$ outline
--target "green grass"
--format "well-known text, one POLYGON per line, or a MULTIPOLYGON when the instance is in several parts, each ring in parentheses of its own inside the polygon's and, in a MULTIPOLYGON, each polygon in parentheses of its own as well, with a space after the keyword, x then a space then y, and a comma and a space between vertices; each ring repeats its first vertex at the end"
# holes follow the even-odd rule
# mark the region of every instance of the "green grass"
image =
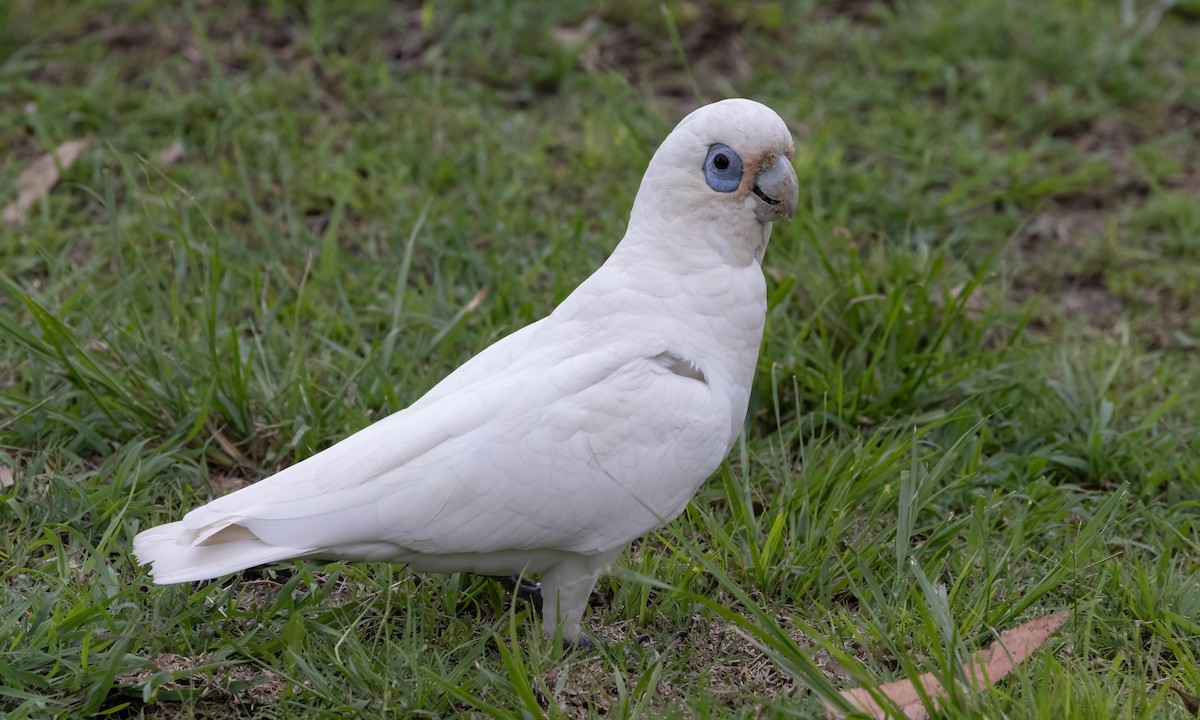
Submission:
POLYGON ((821 692, 951 668, 1003 629, 1064 608, 1074 615, 1049 644, 994 690, 951 697, 946 717, 1189 717, 1171 688, 1200 693, 1200 56, 1193 49, 1200 8, 1195 2, 726 2, 499 4, 349 2, 187 3, 16 0, 0 12, 0 205, 23 167, 69 138, 96 141, 21 228, 0 228, 0 466, 14 481, 0 490, 0 713, 12 717, 264 716, 702 717, 819 716, 821 692), (610 601, 585 619, 608 648, 589 656, 566 655, 540 639, 536 619, 492 584, 470 576, 416 576, 392 565, 281 564, 225 582, 154 588, 128 554, 136 532, 305 457, 411 401, 488 343, 546 313, 601 262, 619 237, 649 153, 692 104, 729 95, 754 96, 778 110, 796 133, 802 216, 777 230, 766 260, 771 307, 745 438, 676 523, 636 543, 601 587, 610 601), (187 153, 164 167, 156 154, 178 139, 187 153), (582 44, 563 44, 562 29, 584 27, 582 44))

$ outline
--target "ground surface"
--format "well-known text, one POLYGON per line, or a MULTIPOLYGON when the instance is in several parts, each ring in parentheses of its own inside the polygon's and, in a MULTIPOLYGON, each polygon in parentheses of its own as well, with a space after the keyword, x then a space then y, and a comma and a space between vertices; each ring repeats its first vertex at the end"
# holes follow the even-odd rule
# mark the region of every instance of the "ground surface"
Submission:
POLYGON ((0 14, 0 205, 11 201, 19 172, 65 140, 91 138, 91 145, 23 225, 0 227, 0 709, 11 718, 90 715, 311 717, 319 714, 706 717, 818 716, 820 679, 842 688, 952 668, 959 657, 1022 621, 1067 608, 1073 617, 1024 667, 989 692, 953 696, 947 717, 1189 717, 1173 687, 1200 695, 1200 60, 1196 2, 705 2, 561 4, 198 1, 186 3, 15 0, 0 14), (765 264, 772 302, 746 439, 676 523, 635 545, 601 587, 610 602, 586 620, 609 648, 591 656, 566 656, 538 639, 537 622, 492 584, 468 576, 417 577, 391 566, 283 565, 196 587, 151 587, 128 553, 135 532, 304 457, 410 401, 489 342, 547 312, 603 259, 618 239, 641 173, 656 143, 695 102, 746 95, 774 106, 795 131, 802 217, 777 229, 765 264))

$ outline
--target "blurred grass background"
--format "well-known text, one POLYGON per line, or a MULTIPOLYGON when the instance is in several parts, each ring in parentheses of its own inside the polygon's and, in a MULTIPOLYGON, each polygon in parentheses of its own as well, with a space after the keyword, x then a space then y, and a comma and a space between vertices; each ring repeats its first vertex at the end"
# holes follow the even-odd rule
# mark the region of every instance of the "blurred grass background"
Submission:
POLYGON ((265 716, 734 717, 821 715, 812 687, 867 684, 932 670, 949 677, 965 653, 1020 621, 1065 608, 1075 613, 1061 633, 1015 676, 986 693, 951 697, 946 717, 1189 717, 1180 692, 1200 695, 1200 61, 1200 5, 1186 1, 892 1, 515 3, 280 0, 258 3, 13 0, 0 10, 0 204, 11 201, 20 171, 66 140, 91 138, 90 147, 23 225, 0 226, 0 470, 0 519, 0 711, 15 717, 265 716), (599 264, 619 239, 643 169, 659 140, 698 102, 747 95, 776 108, 796 135, 802 213, 775 231, 765 265, 772 304, 745 439, 675 524, 635 545, 603 586, 610 602, 587 619, 609 648, 591 657, 565 656, 539 640, 535 620, 492 585, 470 576, 414 576, 394 566, 286 564, 205 586, 152 588, 127 553, 134 533, 317 451, 417 397, 479 349, 547 312, 599 264))

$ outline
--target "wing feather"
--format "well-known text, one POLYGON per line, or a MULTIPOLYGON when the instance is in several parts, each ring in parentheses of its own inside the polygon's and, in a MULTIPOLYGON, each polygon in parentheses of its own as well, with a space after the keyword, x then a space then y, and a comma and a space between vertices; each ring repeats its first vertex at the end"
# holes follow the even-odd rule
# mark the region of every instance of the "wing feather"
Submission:
POLYGON ((477 365, 445 391, 385 419, 296 466, 190 513, 183 521, 198 543, 206 529, 235 522, 271 545, 317 547, 332 551, 366 543, 391 542, 401 554, 477 553, 540 548, 592 552, 609 550, 675 516, 728 450, 728 402, 701 381, 671 372, 657 356, 667 350, 663 341, 635 335, 613 344, 558 342, 507 360, 506 369, 492 374, 477 365))

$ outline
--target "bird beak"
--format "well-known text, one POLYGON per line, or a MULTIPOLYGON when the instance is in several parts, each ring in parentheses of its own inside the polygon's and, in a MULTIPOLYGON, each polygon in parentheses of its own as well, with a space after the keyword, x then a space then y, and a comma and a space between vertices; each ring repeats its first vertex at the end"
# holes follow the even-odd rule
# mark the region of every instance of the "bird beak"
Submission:
POLYGON ((769 223, 784 217, 789 218, 794 216, 798 203, 798 181, 790 161, 785 155, 779 155, 771 166, 760 171, 756 177, 752 192, 760 199, 755 211, 758 220, 763 223, 769 223))

